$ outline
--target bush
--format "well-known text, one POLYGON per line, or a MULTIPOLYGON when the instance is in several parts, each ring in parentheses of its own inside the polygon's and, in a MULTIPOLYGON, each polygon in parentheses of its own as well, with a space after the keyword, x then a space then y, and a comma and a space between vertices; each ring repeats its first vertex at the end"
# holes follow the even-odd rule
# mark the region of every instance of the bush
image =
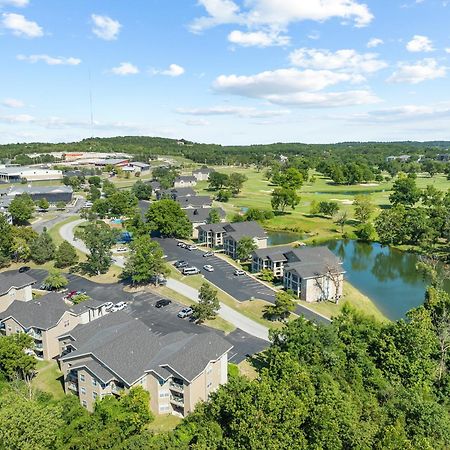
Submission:
POLYGON ((373 224, 369 223, 365 223, 358 226, 355 232, 355 233, 360 240, 365 241, 372 241, 376 239, 376 232, 374 227, 373 224))
POLYGON ((233 363, 228 363, 228 375, 230 378, 234 378, 239 376, 239 369, 237 365, 233 363))

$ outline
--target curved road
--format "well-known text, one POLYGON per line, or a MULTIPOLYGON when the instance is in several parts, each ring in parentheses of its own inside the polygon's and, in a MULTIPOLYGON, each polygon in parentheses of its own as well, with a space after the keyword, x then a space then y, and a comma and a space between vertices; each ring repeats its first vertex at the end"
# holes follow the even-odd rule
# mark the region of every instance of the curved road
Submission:
MULTIPOLYGON (((225 320, 234 325, 234 326, 251 335, 264 340, 269 341, 268 328, 248 318, 227 305, 220 303, 219 315, 225 320)), ((86 254, 90 252, 82 241, 74 237, 74 229, 86 220, 80 219, 63 225, 59 230, 61 237, 69 242, 76 248, 86 254)), ((170 277, 167 281, 167 287, 183 295, 193 301, 198 302, 198 290, 170 277)), ((124 257, 116 256, 112 259, 116 265, 120 267, 124 267, 125 261, 124 257)))

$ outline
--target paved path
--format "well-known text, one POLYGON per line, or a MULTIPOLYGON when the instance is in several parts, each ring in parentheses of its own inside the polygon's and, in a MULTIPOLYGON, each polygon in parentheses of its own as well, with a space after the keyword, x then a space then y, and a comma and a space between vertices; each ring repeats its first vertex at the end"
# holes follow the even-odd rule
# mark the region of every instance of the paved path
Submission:
MULTIPOLYGON (((222 318, 248 334, 267 341, 269 340, 268 332, 268 328, 248 318, 225 304, 220 303, 219 314, 222 318)), ((89 251, 83 242, 79 239, 74 239, 74 228, 86 221, 80 219, 63 225, 60 229, 60 233, 61 237, 71 243, 77 249, 84 253, 88 253, 89 251)), ((197 289, 191 287, 175 279, 169 278, 167 282, 167 287, 185 296, 191 300, 197 302, 199 293, 197 289)), ((112 259, 116 265, 123 268, 125 263, 124 257, 116 256, 112 259)))

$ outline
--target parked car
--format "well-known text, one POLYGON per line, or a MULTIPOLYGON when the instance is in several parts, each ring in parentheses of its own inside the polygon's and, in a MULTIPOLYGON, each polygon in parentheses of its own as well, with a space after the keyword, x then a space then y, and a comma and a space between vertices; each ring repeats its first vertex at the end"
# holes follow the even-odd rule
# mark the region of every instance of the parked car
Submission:
POLYGON ((91 208, 93 206, 93 202, 89 201, 87 201, 86 203, 85 201, 84 207, 87 208, 91 208))
POLYGON ((203 257, 210 257, 214 255, 214 252, 210 251, 209 251, 205 253, 204 252, 203 257))
POLYGON ((152 276, 150 280, 150 282, 154 284, 155 285, 165 285, 167 284, 167 280, 164 276, 160 275, 158 276, 152 276))
POLYGON ((23 273, 28 271, 32 268, 28 266, 23 266, 21 267, 20 267, 18 271, 20 272, 18 273, 23 273))
POLYGON ((186 267, 188 266, 188 262, 187 262, 183 260, 179 260, 174 263, 174 266, 177 268, 181 268, 186 267))
POLYGON ((123 302, 119 302, 116 304, 111 308, 111 312, 121 311, 122 310, 126 308, 127 304, 128 303, 121 301, 123 302))
POLYGON ((64 298, 64 299, 68 300, 72 297, 76 295, 77 295, 78 291, 72 291, 68 293, 64 298))
POLYGON ((237 269, 234 271, 234 275, 236 276, 240 276, 245 275, 245 272, 243 270, 237 269))
POLYGON ((47 285, 44 283, 42 283, 40 287, 41 290, 51 291, 54 289, 51 286, 47 285))
POLYGON ((184 276, 185 275, 195 275, 200 273, 200 270, 196 267, 185 267, 182 272, 184 276))
POLYGON ((204 264, 203 269, 209 272, 213 272, 214 271, 214 267, 211 265, 205 265, 204 264))
POLYGON ((116 250, 117 253, 121 253, 129 251, 128 250, 128 248, 126 247, 118 247, 116 250))
POLYGON ((162 300, 158 300, 155 305, 156 308, 159 308, 167 306, 172 303, 171 300, 167 299, 160 299, 162 300))
POLYGON ((183 308, 177 315, 178 317, 183 319, 192 315, 193 313, 193 309, 189 307, 185 307, 187 308, 183 308))
POLYGON ((182 248, 186 248, 187 245, 183 242, 179 241, 177 244, 177 246, 182 248))
POLYGON ((104 304, 106 310, 108 311, 112 309, 111 308, 115 305, 111 302, 107 302, 106 304, 105 302, 105 306, 104 304))
POLYGON ((197 246, 192 244, 190 245, 188 245, 187 248, 189 251, 192 251, 197 249, 197 246))

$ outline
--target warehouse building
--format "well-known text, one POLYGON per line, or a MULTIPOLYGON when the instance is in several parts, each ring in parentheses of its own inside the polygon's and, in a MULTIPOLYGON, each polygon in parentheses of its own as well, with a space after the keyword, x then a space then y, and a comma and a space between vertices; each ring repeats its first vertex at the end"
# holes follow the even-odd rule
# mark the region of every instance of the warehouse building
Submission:
POLYGON ((38 167, 12 166, 4 166, 0 168, 0 182, 9 183, 19 183, 24 180, 29 181, 40 181, 59 180, 63 178, 62 171, 58 170, 53 170, 48 168, 38 167))

